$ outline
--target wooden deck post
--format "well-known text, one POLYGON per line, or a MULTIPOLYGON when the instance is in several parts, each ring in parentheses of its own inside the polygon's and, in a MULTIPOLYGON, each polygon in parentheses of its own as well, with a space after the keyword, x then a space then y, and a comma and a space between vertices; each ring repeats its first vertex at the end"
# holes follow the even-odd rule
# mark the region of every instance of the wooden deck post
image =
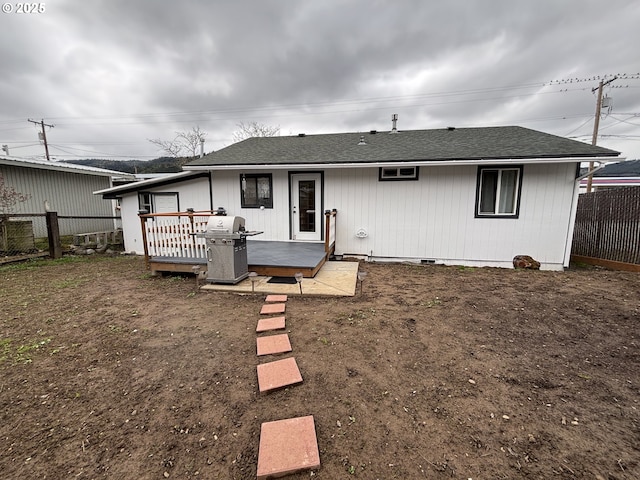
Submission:
POLYGON ((191 237, 193 252, 195 252, 197 247, 196 240, 194 222, 194 209, 192 208, 188 208, 187 211, 189 217, 190 229, 188 233, 192 236, 191 237))
POLYGON ((333 249, 331 243, 331 225, 332 217, 336 217, 337 213, 336 209, 332 210, 325 210, 325 253, 327 254, 327 258, 335 249, 335 234, 336 228, 334 224, 334 234, 333 249))
POLYGON ((141 210, 138 212, 141 223, 142 235, 144 251, 145 263, 146 268, 148 269, 150 268, 149 259, 149 255, 147 242, 146 221, 146 214, 149 213, 145 210, 141 210))

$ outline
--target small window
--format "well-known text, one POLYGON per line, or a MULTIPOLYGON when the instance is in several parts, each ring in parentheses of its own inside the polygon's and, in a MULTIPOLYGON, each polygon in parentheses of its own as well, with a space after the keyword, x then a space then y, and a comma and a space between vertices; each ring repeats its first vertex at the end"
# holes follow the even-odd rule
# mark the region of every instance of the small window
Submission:
POLYGON ((139 210, 144 210, 148 212, 149 213, 153 213, 151 195, 150 193, 146 193, 142 192, 144 193, 139 193, 138 197, 139 203, 139 210))
POLYGON ((379 181, 400 180, 418 180, 418 174, 419 170, 418 167, 381 167, 379 170, 379 181))
POLYGON ((144 210, 150 213, 168 213, 179 212, 179 202, 178 193, 172 192, 159 193, 141 192, 138 194, 139 206, 139 210, 144 210))
POLYGON ((258 208, 262 207, 269 208, 273 208, 272 183, 272 174, 240 174, 241 192, 241 204, 242 208, 258 208))
POLYGON ((476 198, 476 217, 511 218, 517 218, 519 214, 519 207, 521 187, 522 166, 503 168, 489 167, 479 167, 478 174, 476 198))

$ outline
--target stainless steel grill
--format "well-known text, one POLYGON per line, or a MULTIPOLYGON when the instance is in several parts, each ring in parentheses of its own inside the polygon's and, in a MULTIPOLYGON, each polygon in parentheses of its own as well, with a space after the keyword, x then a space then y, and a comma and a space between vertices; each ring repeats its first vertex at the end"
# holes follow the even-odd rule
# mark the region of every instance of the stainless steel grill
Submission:
POLYGON ((213 283, 224 283, 235 284, 248 276, 248 271, 246 237, 259 234, 263 232, 245 231, 245 219, 237 216, 210 216, 205 232, 196 235, 205 239, 207 260, 207 281, 213 283))

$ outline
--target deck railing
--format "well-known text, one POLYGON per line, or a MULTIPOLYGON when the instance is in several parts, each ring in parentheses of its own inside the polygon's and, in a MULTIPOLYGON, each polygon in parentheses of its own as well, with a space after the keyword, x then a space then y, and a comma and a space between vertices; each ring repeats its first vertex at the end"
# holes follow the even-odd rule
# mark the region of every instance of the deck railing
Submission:
MULTIPOLYGON (((150 257, 206 258, 206 245, 204 238, 199 238, 194 234, 204 232, 210 216, 217 215, 217 211, 196 211, 190 212, 140 214, 144 251, 147 263, 150 257)), ((334 252, 336 237, 336 219, 337 211, 334 209, 325 211, 325 251, 328 257, 334 252)))
POLYGON ((209 217, 217 212, 207 211, 192 212, 161 213, 151 214, 140 214, 145 257, 147 260, 152 257, 206 258, 206 250, 205 239, 196 237, 196 233, 205 231, 209 217))
POLYGON ((325 210, 325 250, 327 257, 333 254, 335 250, 336 232, 336 221, 337 209, 331 210, 325 210))

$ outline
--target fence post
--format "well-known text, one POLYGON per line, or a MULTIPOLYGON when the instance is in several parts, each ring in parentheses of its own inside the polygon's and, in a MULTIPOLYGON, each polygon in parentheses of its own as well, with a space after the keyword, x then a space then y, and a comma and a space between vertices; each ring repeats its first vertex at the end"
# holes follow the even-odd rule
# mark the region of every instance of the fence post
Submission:
POLYGON ((57 212, 45 212, 46 220, 47 230, 49 249, 49 256, 54 259, 62 258, 62 251, 57 212))

